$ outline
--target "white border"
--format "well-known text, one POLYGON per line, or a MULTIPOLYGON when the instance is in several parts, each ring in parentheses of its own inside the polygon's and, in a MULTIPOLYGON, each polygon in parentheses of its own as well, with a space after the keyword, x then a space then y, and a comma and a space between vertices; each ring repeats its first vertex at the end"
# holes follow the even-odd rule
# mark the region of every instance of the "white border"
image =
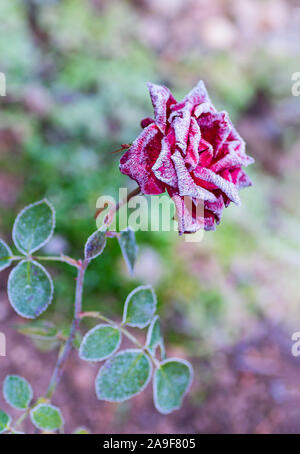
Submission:
POLYGON ((88 238, 85 244, 84 251, 84 253, 85 259, 90 260, 92 260, 99 256, 103 251, 105 247, 107 242, 107 238, 105 236, 105 230, 102 230, 102 227, 91 234, 88 238), (90 240, 99 233, 99 232, 104 233, 104 240, 103 245, 99 252, 94 255, 90 257, 87 257, 87 247, 90 240))
POLYGON ((18 410, 26 410, 28 407, 33 398, 33 391, 32 387, 28 381, 25 378, 18 375, 14 375, 12 374, 6 376, 3 385, 3 395, 4 399, 8 405, 9 404, 12 408, 14 408, 18 410), (12 404, 9 400, 5 391, 5 387, 6 383, 9 378, 17 378, 26 383, 30 391, 30 397, 25 408, 21 407, 18 407, 12 404))
POLYGON ((53 297, 54 288, 53 283, 51 276, 48 272, 42 265, 37 262, 33 260, 22 260, 11 272, 8 279, 7 286, 7 290, 8 298, 10 302, 11 305, 17 314, 24 318, 29 319, 35 319, 41 315, 49 306, 52 301, 53 297), (15 306, 14 302, 12 300, 10 289, 10 284, 15 272, 22 264, 26 263, 29 262, 40 268, 46 275, 50 283, 50 295, 47 304, 43 307, 41 311, 34 316, 30 316, 22 314, 15 306))
POLYGON ((139 394, 146 388, 150 381, 152 376, 153 366, 152 368, 152 363, 149 358, 142 349, 127 349, 120 352, 115 355, 110 359, 104 363, 104 365, 100 368, 95 380, 95 390, 97 398, 100 400, 111 402, 123 402, 130 399, 135 396, 139 394), (149 366, 149 374, 145 382, 141 388, 135 393, 130 395, 130 396, 123 398, 115 399, 102 397, 98 389, 98 382, 102 372, 106 366, 106 365, 111 363, 118 356, 126 354, 127 353, 142 353, 146 358, 148 362, 149 366))
MULTIPOLYGON (((0 243, 6 248, 9 256, 12 256, 13 254, 10 248, 6 243, 4 240, 0 239, 0 243)), ((12 261, 10 258, 8 261, 9 263, 1 267, 1 260, 0 263, 0 271, 1 271, 10 266, 11 266, 12 262, 12 261)))
POLYGON ((143 285, 136 288, 129 293, 126 299, 124 306, 122 324, 125 324, 132 327, 137 327, 141 329, 142 329, 149 325, 150 324, 152 319, 155 314, 157 307, 157 298, 153 288, 151 285, 143 285), (143 324, 139 324, 127 322, 126 323, 127 311, 130 300, 134 294, 140 291, 141 290, 147 290, 150 289, 152 293, 154 302, 154 309, 152 314, 150 320, 143 324))
POLYGON ((171 413, 176 410, 177 410, 181 407, 184 396, 187 394, 193 381, 194 373, 192 365, 187 361, 183 359, 177 358, 168 358, 160 363, 160 367, 170 362, 176 362, 181 363, 187 366, 190 372, 190 379, 185 391, 182 395, 179 405, 175 407, 170 410, 165 410, 159 405, 157 395, 157 373, 159 368, 156 369, 154 374, 153 383, 153 395, 155 408, 161 413, 166 415, 171 413))
POLYGON ((12 237, 15 244, 15 245, 20 252, 26 255, 32 254, 33 253, 40 249, 49 241, 53 234, 55 227, 56 223, 55 214, 55 210, 52 204, 45 198, 44 199, 29 205, 22 209, 17 216, 14 222, 12 233, 12 237), (16 233, 17 225, 22 215, 29 209, 30 209, 35 206, 43 204, 44 202, 49 207, 52 214, 52 227, 50 232, 47 238, 41 244, 34 248, 29 251, 25 251, 19 244, 16 237, 16 233))
MULTIPOLYGON (((133 266, 131 266, 131 264, 128 259, 128 256, 124 247, 125 246, 121 244, 121 234, 118 238, 119 245, 124 259, 128 269, 131 276, 134 274, 134 268, 136 260, 139 250, 139 248, 136 242, 135 240, 135 260, 133 266)), ((135 236, 135 231, 133 230, 131 226, 129 226, 121 232, 120 232, 122 235, 122 232, 126 232, 130 231, 134 233, 135 236)))
POLYGON ((121 344, 122 338, 122 334, 120 330, 117 326, 113 326, 109 324, 98 324, 93 328, 86 333, 83 338, 80 345, 79 352, 79 356, 82 360, 90 362, 100 362, 108 358, 114 354, 119 348, 121 344), (107 327, 112 328, 117 330, 119 334, 119 340, 116 346, 113 350, 112 352, 107 355, 93 359, 89 359, 85 357, 82 355, 85 344, 88 337, 96 331, 103 327, 107 327))
POLYGON ((64 419, 62 415, 61 411, 57 406, 50 404, 45 403, 41 403, 36 406, 30 411, 30 417, 31 421, 34 425, 37 428, 44 431, 53 431, 57 430, 64 425, 64 419), (55 429, 51 428, 52 429, 39 426, 35 421, 34 423, 34 412, 38 409, 42 408, 40 407, 51 407, 51 408, 56 410, 59 412, 62 423, 60 426, 55 429))

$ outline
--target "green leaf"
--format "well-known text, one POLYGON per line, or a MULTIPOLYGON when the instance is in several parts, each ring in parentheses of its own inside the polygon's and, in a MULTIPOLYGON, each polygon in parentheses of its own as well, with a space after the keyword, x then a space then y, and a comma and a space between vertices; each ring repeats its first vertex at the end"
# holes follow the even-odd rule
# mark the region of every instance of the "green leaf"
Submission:
POLYGON ((87 333, 84 337, 80 347, 79 354, 80 358, 84 360, 96 362, 97 361, 101 361, 107 358, 113 354, 119 347, 121 342, 121 334, 119 329, 109 325, 101 324, 96 326, 87 333))
POLYGON ((86 434, 90 434, 89 430, 87 430, 87 429, 83 427, 81 427, 77 428, 74 432, 74 434, 81 434, 79 435, 86 434))
POLYGON ((48 404, 41 403, 32 409, 30 413, 30 417, 32 422, 38 429, 48 431, 53 431, 59 429, 63 424, 63 419, 59 408, 55 406, 48 404))
POLYGON ((17 217, 14 224, 12 233, 14 242, 19 251, 25 254, 31 254, 45 245, 50 239, 53 233, 55 225, 55 213, 54 209, 46 199, 43 200, 28 206, 21 211, 17 217))
POLYGON ((149 324, 155 313, 157 303, 156 296, 151 286, 140 286, 133 290, 128 296, 125 302, 123 318, 123 323, 133 327, 145 328, 149 324))
POLYGON ((16 375, 7 375, 4 381, 3 388, 3 395, 7 403, 16 409, 23 410, 27 408, 31 400, 32 400, 33 394, 31 386, 26 379, 16 375))
POLYGON ((103 251, 106 245, 106 240, 105 231, 100 229, 92 234, 88 239, 85 246, 85 251, 84 251, 86 260, 87 259, 93 259, 100 255, 103 251))
POLYGON ((11 422, 11 417, 3 411, 0 408, 0 433, 2 433, 6 431, 9 426, 11 422))
POLYGON ((12 262, 9 258, 10 257, 13 255, 10 249, 6 243, 2 240, 0 238, 0 271, 1 271, 10 266, 12 262))
POLYGON ((132 349, 131 349, 120 352, 106 362, 100 369, 96 379, 96 392, 98 399, 116 402, 121 402, 129 399, 135 395, 140 393, 147 385, 151 377, 152 367, 151 363, 149 359, 142 350, 132 349))
POLYGON ((52 299, 53 293, 53 285, 52 280, 46 269, 36 262, 34 261, 21 261, 11 272, 8 281, 8 295, 11 305, 18 314, 23 317, 32 319, 38 316, 47 309, 52 299))
POLYGON ((130 273, 131 274, 133 274, 133 271, 138 251, 138 249, 135 238, 135 233, 130 226, 127 229, 121 232, 119 237, 118 239, 122 253, 130 273))
POLYGON ((33 322, 29 322, 21 324, 14 325, 15 329, 20 333, 34 339, 38 339, 45 340, 43 339, 51 340, 55 339, 57 335, 58 330, 53 323, 45 320, 41 321, 42 320, 37 320, 33 322))
POLYGON ((162 359, 165 359, 165 352, 164 341, 162 336, 159 316, 157 314, 152 320, 150 325, 149 326, 147 334, 146 346, 152 354, 156 355, 155 354, 157 347, 160 347, 161 355, 162 359))
POLYGON ((168 414, 177 409, 181 406, 183 398, 187 391, 192 381, 193 370, 190 364, 186 361, 175 358, 169 359, 162 362, 155 372, 154 377, 153 384, 154 400, 155 406, 160 413, 164 414, 168 414))

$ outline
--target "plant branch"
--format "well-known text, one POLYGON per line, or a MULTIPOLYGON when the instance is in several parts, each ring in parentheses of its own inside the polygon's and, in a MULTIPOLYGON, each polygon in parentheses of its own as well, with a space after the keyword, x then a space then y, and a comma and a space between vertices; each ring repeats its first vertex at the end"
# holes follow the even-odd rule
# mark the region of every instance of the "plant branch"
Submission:
MULTIPOLYGON (((110 226, 109 225, 111 224, 114 217, 118 210, 128 203, 130 199, 131 199, 142 192, 141 191, 139 187, 135 189, 127 195, 127 197, 122 200, 112 207, 106 216, 104 220, 104 225, 110 226)), ((96 219, 106 207, 102 208, 99 208, 96 212, 94 216, 95 220, 96 219)))
POLYGON ((51 399, 55 389, 61 377, 64 365, 72 349, 73 339, 74 341, 75 334, 79 326, 79 320, 80 322, 79 314, 82 309, 82 301, 83 287, 85 272, 89 263, 89 260, 84 260, 83 262, 79 262, 80 266, 78 272, 76 283, 75 304, 74 311, 74 315, 69 336, 64 346, 63 350, 59 356, 47 391, 46 397, 51 399))

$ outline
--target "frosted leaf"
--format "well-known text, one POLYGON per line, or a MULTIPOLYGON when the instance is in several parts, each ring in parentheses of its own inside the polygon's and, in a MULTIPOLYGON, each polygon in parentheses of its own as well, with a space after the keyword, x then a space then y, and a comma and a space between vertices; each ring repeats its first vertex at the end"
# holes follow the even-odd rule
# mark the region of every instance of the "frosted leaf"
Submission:
POLYGON ((151 363, 149 359, 142 350, 134 349, 131 349, 120 352, 110 359, 101 367, 97 376, 95 386, 98 399, 116 402, 121 402, 129 399, 135 395, 140 393, 147 385, 151 377, 152 367, 151 363))
POLYGON ((53 233, 55 225, 55 211, 51 204, 45 199, 35 203, 26 207, 20 212, 15 221, 13 228, 13 239, 15 244, 19 251, 25 254, 31 254, 45 245, 50 239, 53 233))
POLYGON ((53 285, 51 277, 44 267, 34 261, 21 261, 11 272, 8 281, 8 295, 10 303, 16 312, 23 317, 32 319, 37 317, 46 310, 52 300, 53 292, 53 285))
POLYGON ((128 227, 127 229, 121 232, 119 237, 118 239, 122 253, 128 268, 130 274, 133 274, 133 271, 138 251, 138 247, 136 243, 135 237, 135 233, 131 227, 128 227))
POLYGON ((84 254, 86 259, 93 259, 100 255, 103 251, 106 245, 106 240, 105 231, 100 229, 92 234, 88 239, 86 243, 85 248, 84 254))
POLYGON ((146 346, 149 350, 151 353, 155 355, 156 351, 157 348, 160 347, 161 355, 162 358, 165 359, 165 352, 164 341, 162 336, 159 316, 158 315, 154 317, 149 326, 147 334, 146 346))
POLYGON ((96 326, 87 333, 84 337, 80 346, 79 353, 80 358, 87 361, 93 361, 91 362, 101 361, 107 358, 113 354, 119 347, 121 343, 121 334, 119 328, 108 325, 101 324, 96 326))
POLYGON ((41 403, 39 404, 30 411, 30 417, 32 422, 38 429, 48 431, 54 431, 60 428, 63 424, 63 420, 60 409, 54 405, 41 403))
POLYGON ((10 266, 12 262, 9 258, 10 257, 13 255, 10 249, 6 243, 2 240, 0 238, 0 271, 1 271, 10 266))
POLYGON ((0 409, 0 434, 6 431, 9 426, 11 422, 11 417, 6 413, 0 409))
POLYGON ((156 310, 157 301, 156 296, 151 286, 140 286, 133 290, 128 296, 125 302, 123 317, 123 323, 130 326, 142 328, 146 327, 150 322, 156 310))
POLYGON ((7 403, 13 407, 17 409, 22 410, 26 409, 31 401, 33 396, 33 394, 31 386, 26 379, 16 375, 7 375, 4 381, 3 388, 3 395, 7 403))
POLYGON ((155 406, 160 413, 164 414, 168 414, 175 410, 180 408, 184 396, 188 390, 192 381, 192 377, 193 373, 191 365, 186 361, 175 358, 171 358, 162 362, 155 372, 154 375, 153 385, 154 399, 155 406))

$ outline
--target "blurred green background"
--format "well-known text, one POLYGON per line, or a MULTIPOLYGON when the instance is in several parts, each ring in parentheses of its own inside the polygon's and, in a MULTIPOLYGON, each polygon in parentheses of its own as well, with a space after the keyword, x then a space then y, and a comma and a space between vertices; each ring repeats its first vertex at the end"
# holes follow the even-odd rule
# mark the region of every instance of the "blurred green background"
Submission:
MULTIPOLYGON (((55 206, 57 213, 56 237, 47 248, 47 253, 63 252, 80 258, 86 237, 95 230, 94 212, 97 198, 104 194, 117 196, 119 187, 135 188, 135 184, 118 171, 119 155, 110 153, 124 143, 130 143, 140 132, 140 119, 153 115, 146 81, 167 84, 179 100, 199 79, 203 79, 218 110, 227 110, 247 144, 249 153, 257 162, 248 170, 255 186, 241 192, 242 208, 230 206, 216 232, 206 232, 202 243, 188 243, 174 234, 151 232, 136 234, 140 250, 135 276, 130 278, 125 268, 116 240, 111 240, 103 255, 92 264, 86 278, 84 308, 101 310, 112 316, 120 315, 126 295, 139 283, 152 283, 157 291, 167 344, 181 355, 193 358, 211 358, 214 353, 256 333, 263 319, 282 328, 289 335, 300 326, 300 283, 299 278, 300 212, 299 193, 300 101, 291 95, 292 73, 299 71, 300 39, 300 10, 297 2, 290 0, 123 0, 0 0, 0 71, 6 74, 7 95, 1 98, 0 153, 0 235, 10 243, 10 231, 15 215, 23 206, 46 196, 55 206)), ((64 265, 50 266, 55 283, 55 300, 45 318, 64 323, 71 314, 74 289, 74 274, 64 265)), ((201 395, 195 391, 195 400, 201 402, 201 395)))

